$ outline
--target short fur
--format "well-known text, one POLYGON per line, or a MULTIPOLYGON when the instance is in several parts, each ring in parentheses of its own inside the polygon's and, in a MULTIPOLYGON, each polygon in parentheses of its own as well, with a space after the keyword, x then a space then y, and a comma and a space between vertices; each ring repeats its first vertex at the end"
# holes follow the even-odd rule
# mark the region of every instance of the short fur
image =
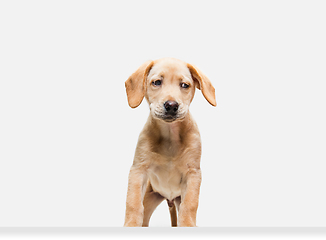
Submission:
POLYGON ((189 106, 193 98, 196 87, 202 91, 203 95, 211 105, 216 106, 215 90, 210 81, 198 68, 179 60, 171 58, 165 58, 154 61, 149 61, 145 63, 134 73, 128 79, 125 83, 129 106, 133 108, 139 106, 145 96, 150 108, 150 115, 139 137, 132 166, 129 175, 125 219, 124 226, 133 227, 148 226, 151 215, 158 205, 166 198, 170 210, 172 226, 189 227, 196 226, 196 218, 201 180, 200 160, 201 154, 201 142, 198 127, 189 112, 189 106), (168 118, 164 104, 168 101, 178 102, 178 109, 173 119, 168 118), (161 81, 160 85, 153 84, 157 80, 161 81), (190 87, 185 88, 182 84, 186 84, 190 87), (178 220, 176 216, 176 208, 178 212, 178 220))

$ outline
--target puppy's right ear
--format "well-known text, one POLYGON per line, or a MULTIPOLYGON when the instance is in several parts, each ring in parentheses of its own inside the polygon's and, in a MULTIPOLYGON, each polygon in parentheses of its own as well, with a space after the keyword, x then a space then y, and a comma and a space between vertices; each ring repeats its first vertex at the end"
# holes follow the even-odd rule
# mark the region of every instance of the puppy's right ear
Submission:
POLYGON ((146 86, 145 85, 145 81, 147 77, 149 72, 153 65, 153 61, 147 61, 138 68, 137 71, 132 74, 125 83, 126 90, 128 101, 128 103, 131 108, 135 108, 139 106, 143 99, 144 98, 146 86))

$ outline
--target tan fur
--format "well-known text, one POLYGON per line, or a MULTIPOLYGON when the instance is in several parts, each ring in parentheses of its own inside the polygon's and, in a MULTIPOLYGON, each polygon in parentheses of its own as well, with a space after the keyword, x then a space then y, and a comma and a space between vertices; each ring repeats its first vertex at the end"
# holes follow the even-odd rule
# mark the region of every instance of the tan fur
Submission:
POLYGON ((170 210, 172 226, 196 226, 196 217, 201 179, 200 161, 201 153, 201 142, 198 127, 189 112, 189 106, 193 98, 196 87, 200 89, 206 99, 211 105, 216 106, 215 90, 208 78, 194 66, 173 58, 164 58, 154 61, 149 61, 143 64, 125 83, 129 106, 133 108, 137 107, 145 96, 150 108, 150 115, 139 137, 132 166, 130 170, 126 205, 125 226, 148 226, 150 217, 155 209, 163 200, 167 199, 170 210), (165 101, 176 101, 179 105, 175 121, 164 120, 164 105, 165 101), (151 84, 158 79, 163 83, 159 87, 151 84), (181 83, 189 84, 188 88, 181 88, 181 83), (176 219, 176 208, 178 212, 178 219, 176 219))

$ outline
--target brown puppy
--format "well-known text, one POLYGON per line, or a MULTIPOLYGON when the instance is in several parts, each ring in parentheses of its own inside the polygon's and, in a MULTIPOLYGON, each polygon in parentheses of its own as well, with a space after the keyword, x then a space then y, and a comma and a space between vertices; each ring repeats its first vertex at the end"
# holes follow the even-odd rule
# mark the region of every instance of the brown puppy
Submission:
POLYGON ((136 109, 145 97, 150 107, 150 115, 140 135, 136 149, 133 164, 130 170, 126 205, 125 226, 132 227, 148 226, 150 217, 157 206, 166 198, 170 209, 172 226, 196 226, 196 217, 201 179, 200 161, 201 153, 201 142, 198 127, 189 112, 189 106, 194 96, 196 87, 201 90, 205 98, 212 105, 216 107, 215 90, 208 78, 195 67, 182 61, 171 58, 165 58, 154 61, 149 61, 143 64, 125 83, 129 106, 136 109), (177 221, 175 205, 178 211, 178 219, 177 221))

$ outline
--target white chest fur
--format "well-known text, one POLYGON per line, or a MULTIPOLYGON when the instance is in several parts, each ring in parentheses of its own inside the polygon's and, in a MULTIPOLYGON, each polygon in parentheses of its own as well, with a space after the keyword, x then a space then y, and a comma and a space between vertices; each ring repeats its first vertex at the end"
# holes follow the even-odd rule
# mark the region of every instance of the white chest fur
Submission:
POLYGON ((178 170, 177 166, 174 162, 170 162, 167 164, 157 165, 155 164, 150 167, 148 172, 148 176, 151 184, 154 191, 159 193, 164 197, 170 200, 172 200, 177 197, 181 195, 182 175, 182 173, 178 170))

